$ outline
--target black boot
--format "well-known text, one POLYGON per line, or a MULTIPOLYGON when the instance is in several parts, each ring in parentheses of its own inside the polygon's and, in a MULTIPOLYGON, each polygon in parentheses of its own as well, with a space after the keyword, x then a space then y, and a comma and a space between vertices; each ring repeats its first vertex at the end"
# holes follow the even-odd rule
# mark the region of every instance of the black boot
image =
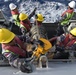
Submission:
POLYGON ((32 67, 31 64, 29 64, 25 62, 23 62, 20 67, 21 72, 28 73, 32 73, 33 69, 32 71, 32 67))

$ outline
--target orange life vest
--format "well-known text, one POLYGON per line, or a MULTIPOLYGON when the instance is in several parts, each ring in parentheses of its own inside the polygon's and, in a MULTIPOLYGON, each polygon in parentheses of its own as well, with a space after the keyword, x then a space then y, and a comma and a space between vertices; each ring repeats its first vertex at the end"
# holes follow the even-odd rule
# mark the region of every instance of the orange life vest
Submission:
POLYGON ((72 40, 69 39, 69 35, 64 35, 66 36, 63 42, 59 42, 61 43, 58 45, 65 47, 70 47, 75 43, 76 39, 72 39, 72 40))
POLYGON ((23 45, 24 43, 17 37, 15 37, 15 41, 17 45, 18 44, 20 46, 12 45, 14 46, 7 45, 9 46, 2 44, 2 48, 5 50, 8 50, 20 56, 25 57, 26 57, 26 49, 23 45))
POLYGON ((20 23, 28 30, 26 31, 30 31, 31 26, 29 25, 31 24, 30 21, 25 22, 21 21, 20 23))

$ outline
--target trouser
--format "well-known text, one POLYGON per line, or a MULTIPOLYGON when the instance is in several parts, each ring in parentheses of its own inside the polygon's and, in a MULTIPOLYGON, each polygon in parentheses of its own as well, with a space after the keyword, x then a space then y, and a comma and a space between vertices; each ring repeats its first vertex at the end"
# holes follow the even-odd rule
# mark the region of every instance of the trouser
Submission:
POLYGON ((13 53, 14 52, 4 52, 3 54, 6 58, 7 59, 8 59, 10 65, 14 67, 19 68, 20 64, 21 63, 25 62, 26 57, 27 58, 30 58, 32 56, 32 52, 30 51, 31 52, 26 52, 26 56, 24 57, 18 55, 13 53))
MULTIPOLYGON (((4 55, 8 60, 10 65, 21 70, 22 72, 31 73, 33 71, 32 68, 30 61, 31 60, 27 61, 26 62, 25 57, 23 58, 24 57, 19 57, 18 55, 11 52, 5 52, 3 53, 4 55)), ((27 58, 27 57, 26 56, 26 58, 27 58)))
POLYGON ((25 58, 21 58, 17 55, 11 52, 7 53, 9 52, 5 53, 7 52, 3 53, 3 54, 8 60, 10 65, 16 68, 20 68, 21 63, 25 61, 25 58))
POLYGON ((57 33, 56 35, 59 36, 64 33, 63 26, 59 25, 58 24, 57 33))
POLYGON ((69 52, 57 52, 59 53, 55 53, 55 56, 54 54, 53 59, 68 59, 69 57, 69 52))
POLYGON ((67 31, 68 25, 63 25, 65 26, 59 25, 57 29, 57 36, 59 36, 64 33, 68 33, 68 29, 67 31))

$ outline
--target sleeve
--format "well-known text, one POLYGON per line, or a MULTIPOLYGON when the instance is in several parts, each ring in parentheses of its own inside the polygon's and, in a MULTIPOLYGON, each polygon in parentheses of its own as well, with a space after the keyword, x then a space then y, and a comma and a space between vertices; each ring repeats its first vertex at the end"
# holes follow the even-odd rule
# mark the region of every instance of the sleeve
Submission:
POLYGON ((20 28, 23 28, 21 27, 26 28, 21 24, 20 24, 20 28))
POLYGON ((6 50, 2 48, 2 54, 10 52, 9 50, 6 50))
POLYGON ((66 47, 66 49, 75 51, 76 49, 76 41, 72 46, 68 47, 66 47))
POLYGON ((10 53, 14 53, 9 50, 2 49, 2 54, 8 59, 9 56, 10 58, 10 53))
POLYGON ((61 16, 60 22, 67 18, 67 17, 66 13, 64 16, 61 16))

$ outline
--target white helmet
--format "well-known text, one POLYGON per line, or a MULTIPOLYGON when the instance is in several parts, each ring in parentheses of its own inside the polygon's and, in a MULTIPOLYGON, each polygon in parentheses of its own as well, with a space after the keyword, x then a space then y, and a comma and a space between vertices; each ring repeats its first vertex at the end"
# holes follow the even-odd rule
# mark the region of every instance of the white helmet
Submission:
POLYGON ((75 1, 71 1, 68 5, 69 7, 74 8, 75 6, 75 1))
POLYGON ((13 10, 17 8, 17 7, 14 3, 10 3, 9 6, 10 10, 13 10))

